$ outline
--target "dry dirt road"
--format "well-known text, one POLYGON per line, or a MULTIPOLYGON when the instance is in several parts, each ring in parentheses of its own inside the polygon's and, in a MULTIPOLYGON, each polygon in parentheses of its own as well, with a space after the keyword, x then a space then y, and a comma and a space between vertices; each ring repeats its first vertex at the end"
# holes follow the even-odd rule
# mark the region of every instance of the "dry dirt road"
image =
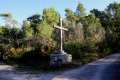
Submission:
POLYGON ((0 62, 0 80, 120 80, 116 78, 120 77, 119 70, 120 72, 120 53, 116 53, 114 54, 113 54, 104 58, 98 60, 85 65, 78 68, 65 71, 61 72, 50 73, 44 74, 29 74, 21 73, 16 70, 12 67, 2 62, 0 62))

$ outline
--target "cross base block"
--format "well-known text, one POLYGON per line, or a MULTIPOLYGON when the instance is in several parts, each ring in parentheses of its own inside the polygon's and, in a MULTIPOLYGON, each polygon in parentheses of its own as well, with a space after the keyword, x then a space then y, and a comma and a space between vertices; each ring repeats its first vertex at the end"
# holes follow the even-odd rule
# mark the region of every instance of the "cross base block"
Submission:
POLYGON ((72 55, 70 54, 65 53, 67 52, 61 51, 59 49, 58 54, 50 54, 50 66, 60 66, 62 64, 70 63, 72 60, 72 55))

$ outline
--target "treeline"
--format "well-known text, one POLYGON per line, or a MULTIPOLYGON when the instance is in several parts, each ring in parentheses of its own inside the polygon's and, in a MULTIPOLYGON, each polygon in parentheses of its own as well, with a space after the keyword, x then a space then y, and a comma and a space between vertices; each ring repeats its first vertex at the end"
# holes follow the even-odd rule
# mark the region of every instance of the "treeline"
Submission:
MULTIPOLYGON (((73 56, 73 60, 83 60, 88 58, 92 59, 96 57, 100 57, 113 53, 120 51, 119 46, 120 48, 120 3, 114 2, 110 4, 106 7, 104 11, 100 11, 97 9, 91 9, 90 14, 86 15, 85 9, 82 3, 79 2, 76 8, 76 11, 72 11, 71 9, 67 8, 65 10, 66 14, 64 15, 66 16, 63 20, 63 26, 69 30, 67 32, 63 32, 63 46, 65 51, 73 56)), ((3 58, 4 60, 9 61, 16 61, 33 65, 40 65, 46 61, 49 61, 49 55, 52 53, 56 53, 57 49, 58 51, 60 46, 59 43, 59 30, 52 27, 54 25, 59 25, 59 13, 52 7, 43 10, 43 14, 42 15, 38 14, 35 14, 30 16, 25 20, 23 20, 23 23, 21 29, 17 27, 19 26, 17 21, 12 18, 12 14, 10 13, 4 13, 0 14, 0 18, 1 17, 6 21, 6 25, 2 26, 0 26, 0 47, 1 59, 3 58)))

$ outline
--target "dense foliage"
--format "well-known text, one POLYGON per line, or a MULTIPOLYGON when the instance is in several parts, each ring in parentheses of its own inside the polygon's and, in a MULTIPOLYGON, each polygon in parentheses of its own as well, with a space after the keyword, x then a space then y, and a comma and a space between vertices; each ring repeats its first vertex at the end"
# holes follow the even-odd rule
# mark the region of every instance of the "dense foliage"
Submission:
MULTIPOLYGON (((63 32, 63 39, 64 49, 67 53, 72 54, 73 58, 73 60, 84 60, 89 57, 96 56, 94 55, 101 57, 101 56, 120 51, 119 46, 120 48, 120 31, 119 33, 120 27, 120 3, 114 2, 108 5, 104 11, 99 11, 98 9, 94 9, 90 11, 90 14, 86 15, 85 9, 82 3, 79 2, 77 8, 76 6, 76 11, 72 11, 71 9, 67 8, 65 10, 66 14, 64 15, 66 16, 63 20, 63 26, 69 30, 67 32, 63 32)), ((52 27, 54 25, 59 25, 59 13, 52 7, 47 9, 45 8, 42 15, 38 14, 35 14, 30 16, 25 20, 23 20, 23 23, 21 29, 20 29, 17 21, 12 18, 12 14, 10 13, 4 13, 0 14, 0 18, 1 17, 6 21, 6 25, 2 26, 1 24, 0 28, 0 49, 1 59, 3 59, 7 61, 14 61, 27 64, 34 65, 42 65, 43 62, 48 61, 49 61, 49 56, 51 53, 55 53, 59 48, 60 47, 59 42, 59 30, 52 27)))

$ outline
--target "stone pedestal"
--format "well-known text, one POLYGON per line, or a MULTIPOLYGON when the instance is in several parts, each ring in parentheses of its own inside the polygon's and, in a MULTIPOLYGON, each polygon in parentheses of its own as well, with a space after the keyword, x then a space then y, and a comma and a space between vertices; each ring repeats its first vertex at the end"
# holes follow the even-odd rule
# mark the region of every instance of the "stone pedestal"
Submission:
POLYGON ((61 66, 59 65, 68 63, 72 61, 72 55, 70 54, 65 53, 67 52, 62 51, 58 51, 58 53, 56 54, 50 54, 50 66, 61 66))

